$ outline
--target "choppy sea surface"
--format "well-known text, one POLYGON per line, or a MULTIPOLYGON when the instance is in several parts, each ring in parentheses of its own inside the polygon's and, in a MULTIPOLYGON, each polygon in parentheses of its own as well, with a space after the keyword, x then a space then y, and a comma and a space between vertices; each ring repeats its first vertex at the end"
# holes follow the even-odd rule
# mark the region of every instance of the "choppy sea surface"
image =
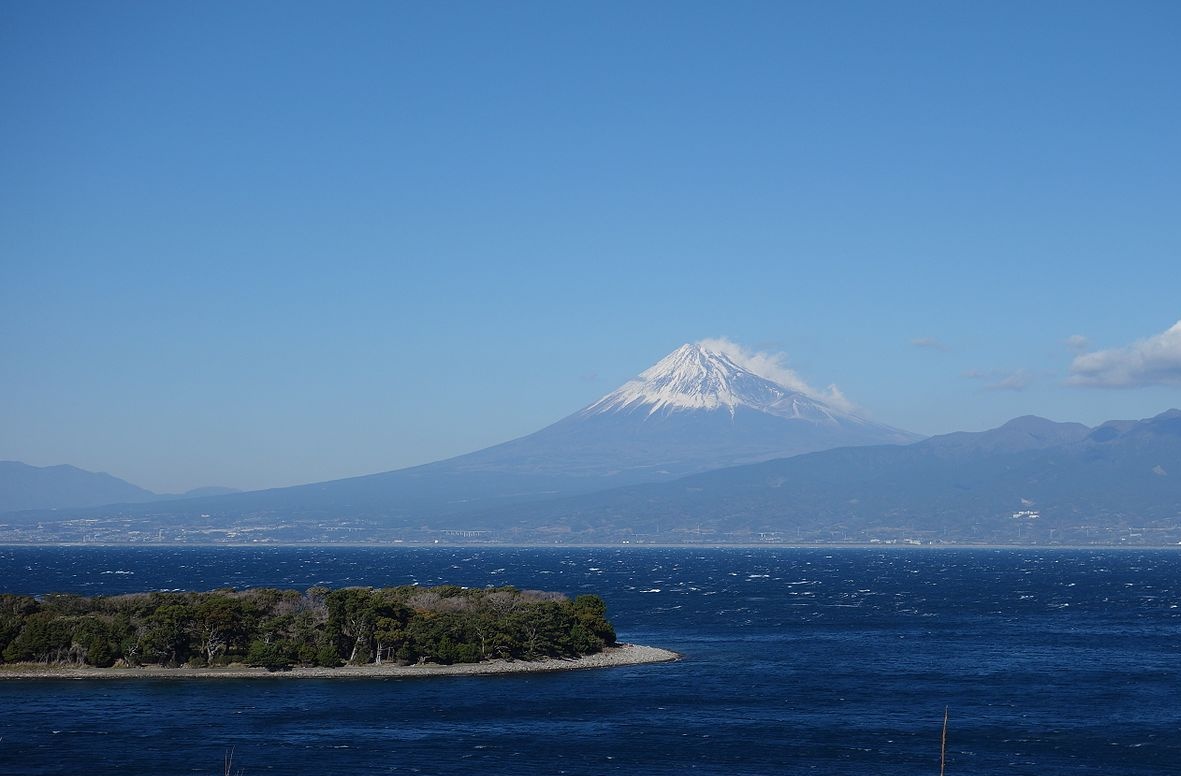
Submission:
POLYGON ((147 590, 419 584, 502 585, 603 595, 622 640, 670 648, 685 656, 677 663, 552 674, 398 680, 0 681, 0 774, 221 774, 224 754, 232 748, 236 772, 247 774, 609 774, 938 774, 943 709, 949 709, 947 774, 1165 774, 1181 772, 1181 552, 1052 550, 279 548, 0 548, 0 588, 6 592, 108 594, 147 590))

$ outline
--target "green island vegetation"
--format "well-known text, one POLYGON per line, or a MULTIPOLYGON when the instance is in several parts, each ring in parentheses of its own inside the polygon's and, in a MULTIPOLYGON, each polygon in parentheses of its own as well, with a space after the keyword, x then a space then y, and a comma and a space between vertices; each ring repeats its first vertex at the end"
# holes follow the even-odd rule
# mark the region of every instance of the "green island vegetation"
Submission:
POLYGON ((378 589, 313 587, 304 592, 266 588, 204 592, 161 592, 89 597, 65 594, 39 596, 0 594, 0 656, 4 662, 103 667, 122 666, 207 667, 243 663, 276 671, 298 666, 331 667, 377 663, 472 663, 496 658, 525 660, 593 654, 616 643, 615 632, 605 616, 606 604, 596 595, 580 595, 572 600, 561 594, 502 587, 485 589, 404 586, 378 589))

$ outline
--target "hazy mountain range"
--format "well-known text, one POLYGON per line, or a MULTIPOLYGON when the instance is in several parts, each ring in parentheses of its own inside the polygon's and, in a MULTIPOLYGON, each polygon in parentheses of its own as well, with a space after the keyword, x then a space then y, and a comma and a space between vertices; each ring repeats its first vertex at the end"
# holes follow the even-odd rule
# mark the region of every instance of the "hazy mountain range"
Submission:
POLYGON ((499 526, 511 520, 518 526, 558 528, 573 535, 682 534, 685 538, 732 537, 859 541, 921 539, 975 540, 1008 543, 1033 535, 1082 542, 1126 538, 1156 539, 1150 543, 1175 543, 1181 539, 1181 410, 1172 410, 1142 421, 1111 421, 1095 428, 1032 417, 1019 418, 991 431, 943 435, 905 446, 842 448, 688 476, 671 483, 634 486, 481 515, 483 527, 499 526))
POLYGON ((960 432, 927 439, 877 423, 738 363, 724 353, 697 343, 681 347, 626 384, 578 412, 532 434, 470 454, 407 469, 302 486, 229 494, 193 492, 169 499, 109 476, 67 467, 34 468, 10 462, 0 466, 0 522, 18 525, 50 519, 95 521, 117 518, 160 531, 250 524, 257 538, 307 537, 307 526, 351 526, 357 538, 408 536, 418 540, 442 533, 484 532, 478 536, 520 541, 892 541, 909 539, 1007 542, 1035 537, 1111 540, 1147 531, 1155 544, 1181 538, 1181 412, 1173 410, 1143 421, 1112 421, 1095 428, 1025 416, 986 432, 960 432))
MULTIPOLYGON (((684 345, 630 382, 579 412, 525 437, 451 459, 395 471, 314 484, 195 499, 173 505, 178 514, 272 512, 296 516, 360 516, 409 520, 423 514, 456 514, 561 495, 592 492, 628 484, 671 480, 687 474, 841 446, 911 442, 922 437, 872 422, 755 374, 724 354, 699 345, 684 345)), ((154 495, 129 485, 128 496, 103 499, 108 491, 97 489, 95 496, 75 505, 146 501, 154 495)))
POLYGON ((15 461, 0 461, 0 513, 23 510, 39 510, 97 506, 118 503, 131 503, 178 499, 190 497, 220 495, 239 492, 235 489, 212 486, 197 488, 181 494, 158 494, 106 473, 91 472, 69 465, 38 467, 15 461))

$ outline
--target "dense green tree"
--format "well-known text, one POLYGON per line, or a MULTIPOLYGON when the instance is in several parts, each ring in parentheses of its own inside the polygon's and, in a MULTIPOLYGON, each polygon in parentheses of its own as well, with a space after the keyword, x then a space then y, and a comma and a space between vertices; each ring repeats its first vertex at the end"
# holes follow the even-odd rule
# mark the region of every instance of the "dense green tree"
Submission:
POLYGON ((372 645, 377 616, 372 591, 365 588, 347 588, 333 591, 325 597, 328 608, 328 630, 336 636, 343 655, 347 652, 348 656, 345 661, 351 664, 368 662, 373 654, 372 645))
POLYGON ((3 654, 4 660, 8 662, 28 661, 45 663, 52 662, 68 662, 72 640, 72 624, 68 618, 57 616, 50 612, 40 611, 25 617, 20 633, 6 646, 3 654))
POLYGON ((370 599, 374 617, 373 640, 373 649, 374 661, 378 664, 395 657, 407 638, 406 626, 415 613, 405 603, 405 597, 398 588, 385 588, 373 592, 370 599))
POLYGON ((39 610, 39 605, 34 598, 27 596, 0 594, 0 655, 2 655, 8 646, 17 636, 23 627, 25 618, 39 610))
POLYGON ((286 670, 292 666, 292 660, 281 648, 279 644, 255 640, 250 645, 246 658, 247 664, 251 666, 262 667, 270 671, 286 670))
MULTIPOLYGON (((612 645, 616 643, 616 635, 613 627, 606 618, 606 604, 598 595, 584 594, 576 597, 573 603, 573 610, 580 626, 588 633, 591 639, 599 642, 599 647, 612 645)), ((579 649, 581 653, 587 650, 579 649)))
POLYGON ((93 600, 76 594, 69 594, 55 593, 43 597, 41 604, 42 610, 61 616, 79 615, 84 614, 91 610, 93 600))
POLYGON ((106 619, 96 615, 85 615, 75 619, 73 624, 70 655, 71 662, 88 664, 99 667, 110 667, 119 656, 119 649, 106 619))
POLYGON ((178 603, 166 603, 146 617, 145 626, 141 639, 142 650, 144 654, 165 665, 178 665, 187 661, 191 653, 192 610, 188 606, 178 603))
POLYGON ((191 608, 190 631, 199 656, 208 665, 212 664, 217 656, 226 653, 231 647, 242 644, 247 633, 246 612, 241 599, 220 593, 216 593, 202 598, 191 608))

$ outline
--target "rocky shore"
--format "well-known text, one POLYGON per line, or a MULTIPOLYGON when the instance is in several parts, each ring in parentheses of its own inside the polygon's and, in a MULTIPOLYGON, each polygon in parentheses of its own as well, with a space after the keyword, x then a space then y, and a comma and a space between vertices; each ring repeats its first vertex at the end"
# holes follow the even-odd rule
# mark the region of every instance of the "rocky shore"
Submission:
POLYGON ((442 665, 428 663, 404 666, 391 663, 333 668, 311 668, 297 667, 289 670, 272 672, 239 664, 213 668, 190 668, 136 667, 104 668, 59 666, 36 664, 12 664, 0 666, 0 679, 209 679, 276 678, 281 679, 318 678, 409 678, 435 676, 491 675, 602 668, 674 661, 680 657, 677 653, 654 647, 630 644, 623 644, 592 655, 567 659, 550 658, 532 661, 518 660, 494 660, 477 663, 442 665))

